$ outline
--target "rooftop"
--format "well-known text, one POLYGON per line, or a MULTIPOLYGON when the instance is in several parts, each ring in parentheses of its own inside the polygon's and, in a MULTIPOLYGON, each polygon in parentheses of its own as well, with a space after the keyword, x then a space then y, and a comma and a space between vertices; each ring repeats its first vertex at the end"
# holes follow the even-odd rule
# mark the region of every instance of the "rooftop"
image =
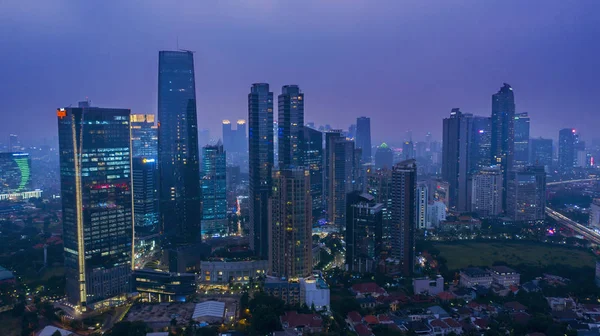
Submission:
POLYGON ((194 311, 192 315, 192 319, 196 319, 202 317, 210 317, 223 318, 225 309, 225 303, 216 301, 207 301, 200 303, 196 304, 194 311))
POLYGON ((506 266, 494 266, 490 268, 496 273, 505 274, 513 274, 517 273, 516 271, 506 266))
POLYGON ((491 274, 487 271, 484 270, 480 268, 474 267, 470 267, 462 270, 461 272, 470 277, 481 277, 490 276, 491 274))
POLYGON ((281 319, 282 324, 287 325, 287 328, 307 327, 315 328, 322 327, 322 318, 317 314, 299 314, 294 311, 285 312, 285 315, 282 316, 281 319))

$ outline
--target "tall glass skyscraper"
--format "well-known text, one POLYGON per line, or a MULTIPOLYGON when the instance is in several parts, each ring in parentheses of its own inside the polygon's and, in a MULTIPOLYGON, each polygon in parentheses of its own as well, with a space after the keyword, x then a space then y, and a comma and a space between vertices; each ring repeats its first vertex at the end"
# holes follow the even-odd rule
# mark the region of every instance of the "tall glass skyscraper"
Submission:
POLYGON ((158 128, 155 124, 155 116, 151 114, 131 114, 131 130, 132 152, 132 157, 152 159, 158 159, 158 128))
POLYGON ((576 155, 576 144, 578 141, 578 137, 575 129, 567 128, 559 130, 558 157, 558 162, 559 172, 563 174, 567 174, 572 173, 575 166, 577 156, 576 155))
POLYGON ((199 238, 201 215, 199 161, 194 65, 193 54, 189 51, 160 51, 159 56, 158 104, 159 136, 159 167, 160 183, 159 192, 161 221, 166 236, 172 245, 183 245, 196 242, 199 238))
POLYGON ((264 259, 268 259, 269 253, 269 199, 272 187, 272 173, 274 162, 274 142, 273 101, 273 93, 269 91, 269 85, 265 83, 257 83, 252 85, 248 98, 249 168, 249 195, 250 201, 249 205, 250 219, 250 246, 256 255, 264 259))
POLYGON ((391 185, 392 205, 391 211, 392 219, 392 245, 391 256, 399 262, 400 266, 400 271, 403 276, 411 276, 414 270, 415 260, 415 245, 416 203, 416 187, 417 169, 415 160, 411 159, 396 164, 392 170, 392 187, 391 185))
POLYGON ((66 291, 69 302, 77 306, 94 308, 99 305, 107 305, 125 300, 124 294, 130 292, 130 273, 132 265, 133 234, 132 189, 130 143, 130 111, 126 109, 112 109, 92 107, 82 108, 62 108, 57 110, 59 139, 59 145, 65 263, 66 291))
POLYGON ((530 164, 535 165, 539 165, 543 166, 547 169, 553 165, 553 143, 552 139, 537 138, 533 138, 531 141, 531 151, 530 164))
POLYGON ((464 114, 457 108, 452 109, 450 117, 443 120, 443 141, 442 164, 442 178, 449 183, 450 188, 449 193, 449 199, 450 207, 459 211, 467 211, 468 207, 468 193, 469 159, 469 154, 471 147, 470 142, 472 131, 472 119, 470 114, 464 114))
POLYGON ((323 159, 323 133, 310 127, 304 127, 305 151, 305 163, 306 167, 310 172, 310 190, 312 201, 312 205, 313 223, 322 217, 323 217, 324 204, 323 195, 324 192, 323 187, 324 176, 323 159))
POLYGON ((208 236, 217 235, 221 236, 228 233, 227 220, 227 202, 226 155, 221 142, 213 146, 208 145, 202 148, 202 177, 201 181, 203 213, 202 216, 202 236, 208 236))
POLYGON ((371 150, 371 138, 370 117, 361 117, 357 118, 356 129, 356 147, 362 149, 362 161, 365 163, 371 163, 371 157, 372 159, 371 150))
POLYGON ((470 173, 473 174, 477 173, 478 171, 491 165, 490 155, 491 151, 491 119, 488 117, 476 116, 472 116, 471 136, 469 145, 470 149, 469 157, 470 173))
POLYGON ((515 130, 514 126, 515 110, 515 106, 514 93, 512 87, 508 84, 504 83, 498 92, 492 95, 492 109, 491 124, 492 128, 491 141, 491 160, 493 165, 500 165, 503 175, 503 204, 506 205, 508 172, 513 169, 514 162, 515 130))
POLYGON ((278 154, 279 169, 294 167, 303 167, 304 165, 304 104, 304 95, 297 85, 287 85, 282 87, 282 92, 278 97, 278 146, 279 156, 278 154))
POLYGON ((514 127, 515 131, 514 146, 515 153, 514 154, 514 163, 515 167, 524 167, 529 164, 529 147, 530 125, 530 118, 527 112, 516 114, 514 118, 514 127))

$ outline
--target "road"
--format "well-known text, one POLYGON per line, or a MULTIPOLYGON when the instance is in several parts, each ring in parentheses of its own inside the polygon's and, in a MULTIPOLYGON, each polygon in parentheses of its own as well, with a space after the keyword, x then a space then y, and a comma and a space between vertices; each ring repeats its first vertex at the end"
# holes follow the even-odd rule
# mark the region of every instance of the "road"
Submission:
POLYGON ((586 239, 596 244, 600 244, 600 235, 594 231, 570 219, 556 211, 546 206, 546 214, 558 222, 558 224, 562 225, 570 229, 584 237, 586 239))

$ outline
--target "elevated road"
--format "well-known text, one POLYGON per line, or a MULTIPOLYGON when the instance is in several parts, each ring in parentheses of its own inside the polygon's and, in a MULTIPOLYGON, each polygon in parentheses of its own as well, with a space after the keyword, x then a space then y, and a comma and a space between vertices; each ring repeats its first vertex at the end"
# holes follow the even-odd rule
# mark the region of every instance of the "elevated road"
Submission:
POLYGON ((549 182, 545 185, 549 186, 552 186, 557 185, 574 183, 587 182, 596 181, 600 180, 600 178, 591 178, 587 179, 583 179, 569 180, 561 181, 549 182))
POLYGON ((557 221, 557 223, 570 229, 584 237, 586 239, 596 244, 600 244, 600 235, 594 231, 570 219, 556 211, 548 207, 547 206, 545 210, 547 215, 557 221))

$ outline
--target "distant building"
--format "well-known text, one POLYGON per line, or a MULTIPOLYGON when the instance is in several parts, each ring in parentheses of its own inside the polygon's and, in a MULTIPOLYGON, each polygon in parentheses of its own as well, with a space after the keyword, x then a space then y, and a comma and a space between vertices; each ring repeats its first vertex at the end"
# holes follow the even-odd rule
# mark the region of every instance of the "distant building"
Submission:
POLYGON ((435 296, 444 291, 444 278, 439 275, 433 278, 426 277, 424 278, 413 278, 413 292, 416 294, 426 294, 431 296, 435 296))
POLYGON ((158 127, 155 123, 155 116, 152 114, 131 114, 131 135, 132 157, 137 158, 158 159, 158 127))
POLYGON ((392 172, 392 193, 392 244, 391 257, 400 263, 400 273, 405 276, 411 276, 414 270, 415 254, 415 228, 416 216, 415 212, 416 204, 416 174, 417 168, 415 160, 408 160, 399 163, 394 166, 392 172))
POLYGON ((323 162, 324 158, 323 139, 323 133, 310 127, 304 127, 305 152, 304 157, 305 164, 310 173, 310 190, 312 201, 312 223, 314 223, 324 216, 324 187, 323 183, 324 177, 324 169, 323 162))
POLYGON ((27 199, 33 197, 41 197, 42 190, 34 190, 32 186, 31 165, 31 161, 29 153, 15 152, 7 152, 5 153, 0 153, 0 200, 16 199, 27 199))
POLYGON ((367 170, 367 192, 374 197, 374 202, 382 204, 382 243, 384 248, 390 250, 392 243, 392 173, 391 169, 371 169, 373 168, 367 170))
POLYGON ((65 259, 66 292, 68 301, 81 309, 102 307, 123 303, 131 289, 130 277, 132 266, 133 225, 134 221, 133 213, 131 165, 130 110, 92 107, 76 108, 57 109, 59 140, 63 232, 65 259))
POLYGON ((436 201, 428 205, 428 209, 429 227, 436 228, 440 226, 440 223, 446 220, 446 205, 442 202, 436 201))
POLYGON ((300 280, 296 278, 290 280, 283 278, 271 277, 267 277, 264 284, 263 288, 264 292, 270 295, 278 298, 282 300, 287 304, 293 305, 298 304, 300 305, 304 303, 304 299, 301 295, 300 286, 300 280))
POLYGON ((552 139, 535 138, 530 140, 531 145, 531 149, 530 164, 544 166, 547 171, 553 166, 553 143, 552 139))
POLYGON ((442 178, 449 183, 449 204, 450 208, 460 211, 467 211, 468 207, 468 178, 470 166, 469 163, 470 137, 472 126, 471 114, 464 114, 457 108, 453 108, 449 118, 445 118, 443 122, 443 147, 442 170, 442 178))
POLYGON ((520 285, 520 274, 514 270, 508 267, 504 266, 494 266, 490 268, 493 280, 493 282, 508 288, 511 285, 520 285))
POLYGON ((530 122, 530 118, 527 112, 515 114, 514 119, 514 167, 523 167, 529 164, 529 148, 530 122))
POLYGON ((371 136, 370 117, 358 117, 356 125, 356 148, 362 148, 362 163, 371 163, 372 158, 371 153, 371 136))
POLYGON ((375 155, 375 169, 391 169, 393 165, 393 160, 394 154, 392 150, 386 143, 382 143, 377 149, 375 155))
POLYGON ((593 229, 596 230, 600 230, 600 199, 595 198, 592 202, 590 206, 590 210, 588 226, 593 229))
POLYGON ((546 192, 546 174, 544 168, 540 166, 530 166, 521 170, 509 172, 510 180, 508 185, 507 212, 507 216, 515 221, 536 222, 542 222, 545 218, 546 192))
POLYGON ((563 174, 567 174, 572 173, 576 162, 576 144, 578 141, 578 137, 575 129, 566 128, 559 131, 558 156, 558 165, 559 171, 563 174))
POLYGON ((416 206, 416 211, 415 209, 416 217, 416 223, 418 229, 425 229, 429 228, 428 207, 428 188, 426 183, 418 183, 417 187, 416 206))
POLYGON ((431 202, 438 201, 443 203, 448 210, 450 206, 450 200, 449 202, 450 196, 450 186, 449 182, 438 179, 431 179, 428 181, 429 185, 428 189, 429 191, 429 201, 431 202))
POLYGON ((251 279, 255 279, 265 276, 268 268, 268 260, 247 260, 239 261, 215 260, 213 261, 201 261, 200 266, 200 273, 199 280, 201 283, 224 284, 232 282, 233 283, 248 283, 251 279))
POLYGON ((153 239, 151 236, 157 236, 160 232, 159 220, 158 185, 158 178, 157 159, 142 157, 134 157, 132 160, 132 170, 134 218, 136 245, 145 244, 142 240, 153 239))
POLYGON ((503 186, 501 170, 499 166, 492 166, 481 170, 472 177, 471 206, 471 211, 476 213, 482 217, 491 217, 496 216, 502 213, 502 190, 503 186))
POLYGON ((375 199, 372 195, 365 193, 353 192, 347 196, 348 202, 348 211, 346 231, 346 266, 348 271, 353 272, 373 272, 382 248, 383 203, 375 203, 375 199))
POLYGON ((208 145, 202 148, 201 190, 202 200, 202 210, 201 232, 203 236, 210 237, 215 235, 222 236, 228 234, 227 201, 226 154, 220 142, 215 146, 208 145))
POLYGON ((460 287, 468 287, 481 286, 486 288, 490 288, 493 281, 492 273, 488 271, 479 268, 472 267, 460 270, 460 287))
POLYGON ((304 94, 297 85, 286 85, 282 87, 282 92, 278 97, 278 131, 277 135, 278 141, 278 157, 279 169, 296 168, 305 166, 304 160, 305 156, 304 121, 304 94))
POLYGON ((402 152, 403 160, 414 159, 416 158, 415 152, 414 145, 412 141, 406 141, 403 143, 402 152))
POLYGON ((310 308, 314 305, 315 309, 319 311, 322 310, 330 310, 330 291, 328 286, 325 281, 321 278, 317 277, 310 277, 306 278, 300 279, 300 292, 305 304, 310 308))
POLYGON ((492 106, 491 127, 492 131, 491 138, 491 158, 493 163, 499 165, 503 174, 503 204, 506 205, 507 192, 508 174, 513 168, 514 164, 515 138, 515 130, 514 126, 515 112, 516 107, 513 88, 505 82, 498 92, 492 95, 492 106))

